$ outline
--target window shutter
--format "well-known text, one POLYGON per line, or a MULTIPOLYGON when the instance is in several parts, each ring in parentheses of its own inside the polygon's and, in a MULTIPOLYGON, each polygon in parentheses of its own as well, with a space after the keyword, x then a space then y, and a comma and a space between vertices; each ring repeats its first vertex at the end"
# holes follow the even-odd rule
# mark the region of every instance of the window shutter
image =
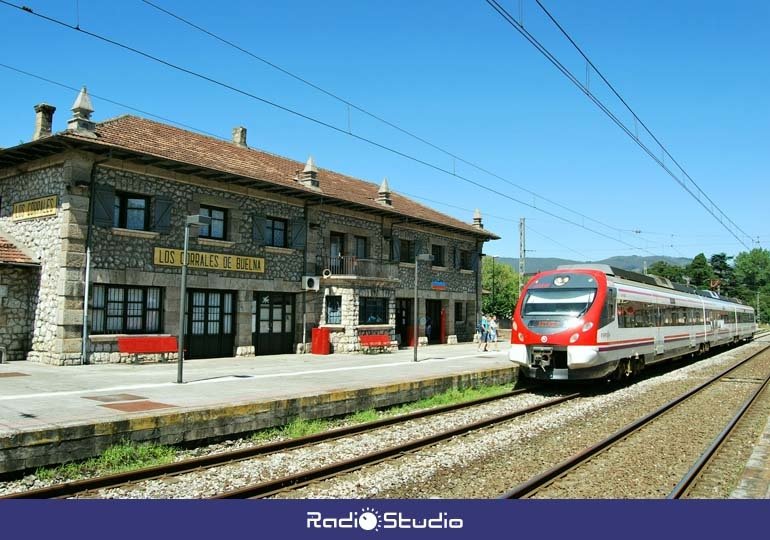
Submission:
POLYGON ((154 202, 154 223, 153 230, 164 234, 170 232, 172 200, 166 196, 156 196, 154 202))
POLYGON ((306 245, 307 234, 306 227, 306 223, 304 219, 296 219, 291 222, 292 234, 292 238, 291 247, 297 249, 304 249, 306 245))
POLYGON ((479 270, 479 253, 475 251, 471 253, 471 269, 476 272, 480 271, 479 270))
POLYGON ((258 215, 253 216, 253 239, 256 244, 260 246, 265 245, 265 220, 264 216, 258 215))
POLYGON ((394 235, 392 238, 391 253, 392 261, 396 262, 400 262, 401 258, 401 251, 400 238, 394 235))
POLYGON ((114 202, 115 194, 113 186, 97 184, 94 188, 93 197, 93 224, 100 227, 113 227, 114 202))
POLYGON ((460 251, 456 246, 454 247, 453 248, 453 267, 456 271, 460 269, 460 251))

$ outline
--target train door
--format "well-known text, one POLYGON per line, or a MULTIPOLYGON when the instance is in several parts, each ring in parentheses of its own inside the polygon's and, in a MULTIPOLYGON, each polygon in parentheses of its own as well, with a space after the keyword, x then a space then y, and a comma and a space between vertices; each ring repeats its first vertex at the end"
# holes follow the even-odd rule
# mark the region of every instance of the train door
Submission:
POLYGON ((663 355, 665 352, 665 329, 660 306, 654 306, 654 343, 655 355, 663 355))

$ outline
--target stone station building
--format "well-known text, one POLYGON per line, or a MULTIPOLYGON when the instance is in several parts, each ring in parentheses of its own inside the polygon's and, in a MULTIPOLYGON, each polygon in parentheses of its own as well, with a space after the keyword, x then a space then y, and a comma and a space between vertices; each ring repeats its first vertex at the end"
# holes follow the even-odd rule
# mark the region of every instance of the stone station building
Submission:
POLYGON ((0 151, 0 355, 11 360, 24 359, 58 365, 103 362, 176 360, 175 352, 135 355, 118 352, 119 336, 178 336, 182 254, 186 229, 190 235, 185 328, 186 357, 222 357, 309 351, 313 328, 327 328, 332 352, 360 351, 363 334, 387 335, 393 346, 413 344, 414 278, 417 273, 419 335, 431 342, 471 341, 480 305, 479 261, 484 242, 499 238, 483 228, 478 210, 472 223, 464 223, 390 191, 386 178, 380 186, 316 167, 312 157, 304 164, 247 147, 245 127, 234 128, 232 141, 223 141, 127 114, 95 124, 91 119, 93 108, 84 88, 77 98, 65 131, 52 134, 54 106, 38 104, 33 141, 0 151), (211 220, 206 225, 188 225, 188 218, 199 215, 211 220), (433 262, 414 261, 417 254, 432 254, 433 262), (426 321, 430 321, 430 336, 426 336, 426 321))

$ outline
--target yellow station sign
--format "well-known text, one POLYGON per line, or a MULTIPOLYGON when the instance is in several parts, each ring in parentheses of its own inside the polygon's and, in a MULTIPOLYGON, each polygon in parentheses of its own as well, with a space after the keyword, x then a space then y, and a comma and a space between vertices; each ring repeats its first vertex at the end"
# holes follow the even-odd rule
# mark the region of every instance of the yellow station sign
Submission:
POLYGON ((58 198, 56 195, 49 196, 20 202, 13 205, 12 218, 15 221, 31 219, 56 215, 58 198))
MULTIPOLYGON (((264 258, 208 252, 188 251, 188 267, 195 268, 242 272, 263 273, 265 268, 264 258)), ((155 247, 154 252, 154 265, 182 267, 183 250, 155 247)))

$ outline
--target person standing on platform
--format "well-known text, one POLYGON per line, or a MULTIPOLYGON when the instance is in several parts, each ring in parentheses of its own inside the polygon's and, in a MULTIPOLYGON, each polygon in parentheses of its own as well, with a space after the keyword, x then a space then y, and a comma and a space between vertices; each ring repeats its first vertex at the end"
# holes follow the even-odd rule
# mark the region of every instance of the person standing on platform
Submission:
POLYGON ((479 340, 478 351, 487 351, 487 347, 489 336, 489 321, 486 316, 482 314, 478 327, 479 335, 479 340))
POLYGON ((492 315, 489 320, 489 342, 492 343, 495 351, 499 351, 498 338, 498 330, 499 326, 496 315, 492 315))

